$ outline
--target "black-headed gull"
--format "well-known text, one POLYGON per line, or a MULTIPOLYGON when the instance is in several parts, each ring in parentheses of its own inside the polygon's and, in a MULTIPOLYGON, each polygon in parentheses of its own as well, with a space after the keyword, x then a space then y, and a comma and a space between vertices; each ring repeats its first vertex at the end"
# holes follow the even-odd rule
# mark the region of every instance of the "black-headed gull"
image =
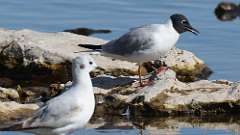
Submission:
POLYGON ((155 24, 145 25, 135 28, 130 29, 130 31, 123 35, 119 38, 115 40, 109 42, 104 45, 99 46, 91 45, 79 45, 79 46, 91 49, 101 49, 103 55, 118 59, 124 60, 137 63, 139 64, 138 72, 140 84, 142 86, 141 74, 140 65, 144 62, 161 59, 160 58, 165 56, 168 51, 173 47, 174 47, 179 38, 180 34, 189 31, 196 35, 199 33, 198 30, 194 29, 191 25, 188 20, 184 15, 180 14, 172 14, 166 24, 155 24))

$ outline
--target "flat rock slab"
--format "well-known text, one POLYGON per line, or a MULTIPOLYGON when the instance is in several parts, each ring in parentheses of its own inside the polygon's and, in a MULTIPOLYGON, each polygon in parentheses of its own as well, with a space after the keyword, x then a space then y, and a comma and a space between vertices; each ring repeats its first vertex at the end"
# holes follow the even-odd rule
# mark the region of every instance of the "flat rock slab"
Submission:
POLYGON ((24 118, 25 117, 30 116, 34 111, 38 109, 38 105, 34 104, 20 104, 16 102, 12 101, 8 101, 10 102, 0 102, 0 121, 3 122, 7 122, 11 120, 15 120, 24 118))
POLYGON ((122 78, 109 77, 106 80, 106 76, 102 81, 101 77, 95 78, 100 80, 93 80, 94 84, 95 92, 98 98, 98 102, 101 107, 99 114, 104 112, 108 113, 110 112, 118 114, 123 114, 127 110, 134 115, 164 115, 193 114, 230 113, 239 112, 240 106, 240 83, 221 80, 217 81, 212 81, 204 80, 188 83, 181 82, 177 80, 175 74, 172 70, 169 70, 159 76, 160 79, 155 81, 154 84, 147 86, 143 87, 139 87, 137 82, 134 82, 134 77, 125 78, 121 77, 122 78), (103 87, 106 82, 110 83, 110 85, 115 87, 103 87), (118 82, 119 79, 124 79, 126 83, 124 84, 118 82), (131 83, 127 81, 133 81, 131 83))
MULTIPOLYGON (((107 41, 101 39, 73 34, 64 32, 52 33, 37 32, 35 31, 25 29, 21 30, 14 30, 0 29, 0 67, 2 72, 5 76, 9 76, 16 79, 34 79, 45 80, 46 77, 50 77, 54 80, 67 81, 70 77, 70 63, 72 59, 82 53, 86 53, 91 54, 94 58, 96 62, 104 71, 114 75, 129 74, 136 74, 137 67, 135 63, 131 63, 126 61, 114 60, 103 56, 99 53, 95 53, 89 50, 82 48, 77 45, 82 44, 86 44, 101 45, 106 43, 107 41)), ((193 81, 198 79, 202 77, 208 76, 211 71, 204 63, 203 61, 198 58, 190 52, 183 50, 173 48, 165 59, 163 59, 167 65, 173 68, 177 73, 179 75, 178 78, 188 81, 193 81)), ((50 79, 46 81, 51 82, 50 79)))
POLYGON ((144 100, 143 103, 149 105, 152 109, 169 113, 180 113, 178 112, 187 113, 212 113, 235 112, 239 112, 240 102, 240 82, 230 82, 227 84, 221 84, 221 83, 204 80, 186 84, 179 81, 174 80, 170 79, 168 80, 163 80, 158 82, 154 85, 145 88, 140 91, 134 96, 144 96, 144 100))

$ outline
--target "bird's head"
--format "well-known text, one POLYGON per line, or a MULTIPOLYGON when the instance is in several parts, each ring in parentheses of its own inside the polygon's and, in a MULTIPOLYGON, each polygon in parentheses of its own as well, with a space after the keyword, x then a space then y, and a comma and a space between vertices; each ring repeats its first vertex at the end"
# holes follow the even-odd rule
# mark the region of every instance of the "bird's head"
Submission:
POLYGON ((188 20, 184 15, 180 14, 174 14, 170 16, 170 18, 172 22, 174 29, 180 34, 188 31, 196 35, 200 34, 199 33, 199 31, 191 26, 191 25, 188 20))
POLYGON ((78 69, 80 71, 84 71, 89 72, 96 68, 97 66, 95 62, 91 56, 85 54, 80 56, 79 56, 74 59, 72 63, 72 67, 75 69, 78 69))

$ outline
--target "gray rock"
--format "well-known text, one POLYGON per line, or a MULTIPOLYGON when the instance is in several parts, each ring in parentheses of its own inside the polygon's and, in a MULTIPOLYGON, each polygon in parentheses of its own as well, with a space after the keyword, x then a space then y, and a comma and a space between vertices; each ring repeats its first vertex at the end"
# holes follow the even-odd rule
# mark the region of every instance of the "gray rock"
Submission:
MULTIPOLYGON (((84 48, 79 47, 78 44, 89 44, 98 45, 106 43, 107 41, 93 37, 89 37, 62 32, 54 33, 46 33, 33 31, 25 29, 21 30, 14 30, 0 29, 0 67, 1 71, 7 72, 11 78, 22 79, 33 79, 33 73, 44 78, 41 80, 48 80, 50 83, 49 76, 54 79, 51 80, 68 81, 70 76, 69 71, 70 73, 70 61, 81 53, 87 53, 92 55, 99 66, 103 69, 108 73, 115 75, 130 74, 128 75, 136 74, 137 68, 136 64, 125 61, 115 60, 114 61, 110 58, 105 57, 98 53, 94 53, 84 48)), ((181 80, 186 80, 190 81, 197 80, 199 75, 203 74, 207 67, 204 62, 191 53, 184 50, 174 49, 170 51, 168 57, 164 61, 177 72, 179 78, 184 78, 181 80), (185 78, 182 76, 188 76, 185 78)))
POLYGON ((209 113, 232 112, 236 111, 239 106, 240 92, 240 83, 235 83, 229 82, 229 85, 221 84, 214 82, 203 80, 191 83, 184 83, 170 79, 168 80, 164 80, 158 81, 155 85, 147 87, 143 89, 136 94, 137 96, 144 95, 145 99, 143 102, 153 109, 156 110, 171 113, 181 112, 184 113, 209 113))
MULTIPOLYGON (((228 113, 239 112, 238 108, 240 107, 239 100, 240 102, 240 83, 221 80, 217 81, 213 81, 203 80, 190 83, 185 83, 180 81, 176 79, 175 73, 171 70, 167 70, 166 72, 159 75, 160 80, 157 80, 151 85, 143 87, 138 87, 138 82, 134 82, 134 80, 130 83, 122 84, 123 80, 119 83, 113 80, 119 80, 114 77, 108 77, 108 79, 99 77, 94 79, 100 79, 95 82, 101 82, 101 84, 97 83, 98 84, 94 83, 94 87, 95 93, 98 98, 100 107, 106 108, 106 110, 101 109, 99 110, 103 112, 97 112, 95 113, 111 112, 111 107, 114 114, 120 114, 124 112, 129 105, 130 107, 130 112, 134 115, 161 115, 166 114, 170 115, 181 114, 195 114, 228 113), (112 87, 104 87, 107 83, 112 87)), ((134 78, 134 76, 128 78, 124 78, 124 80, 130 80, 134 78)))

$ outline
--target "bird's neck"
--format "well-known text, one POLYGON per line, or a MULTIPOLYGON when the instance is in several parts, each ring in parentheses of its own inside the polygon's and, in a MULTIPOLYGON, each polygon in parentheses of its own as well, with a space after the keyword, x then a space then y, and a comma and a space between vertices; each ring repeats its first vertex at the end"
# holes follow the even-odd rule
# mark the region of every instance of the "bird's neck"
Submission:
POLYGON ((168 25, 166 26, 170 28, 169 29, 175 33, 177 33, 179 36, 180 34, 176 29, 174 26, 174 25, 171 19, 169 19, 166 24, 168 25))
POLYGON ((79 70, 77 71, 73 71, 76 73, 73 73, 73 85, 75 86, 79 85, 80 86, 86 86, 91 87, 92 85, 90 76, 88 72, 79 70))

